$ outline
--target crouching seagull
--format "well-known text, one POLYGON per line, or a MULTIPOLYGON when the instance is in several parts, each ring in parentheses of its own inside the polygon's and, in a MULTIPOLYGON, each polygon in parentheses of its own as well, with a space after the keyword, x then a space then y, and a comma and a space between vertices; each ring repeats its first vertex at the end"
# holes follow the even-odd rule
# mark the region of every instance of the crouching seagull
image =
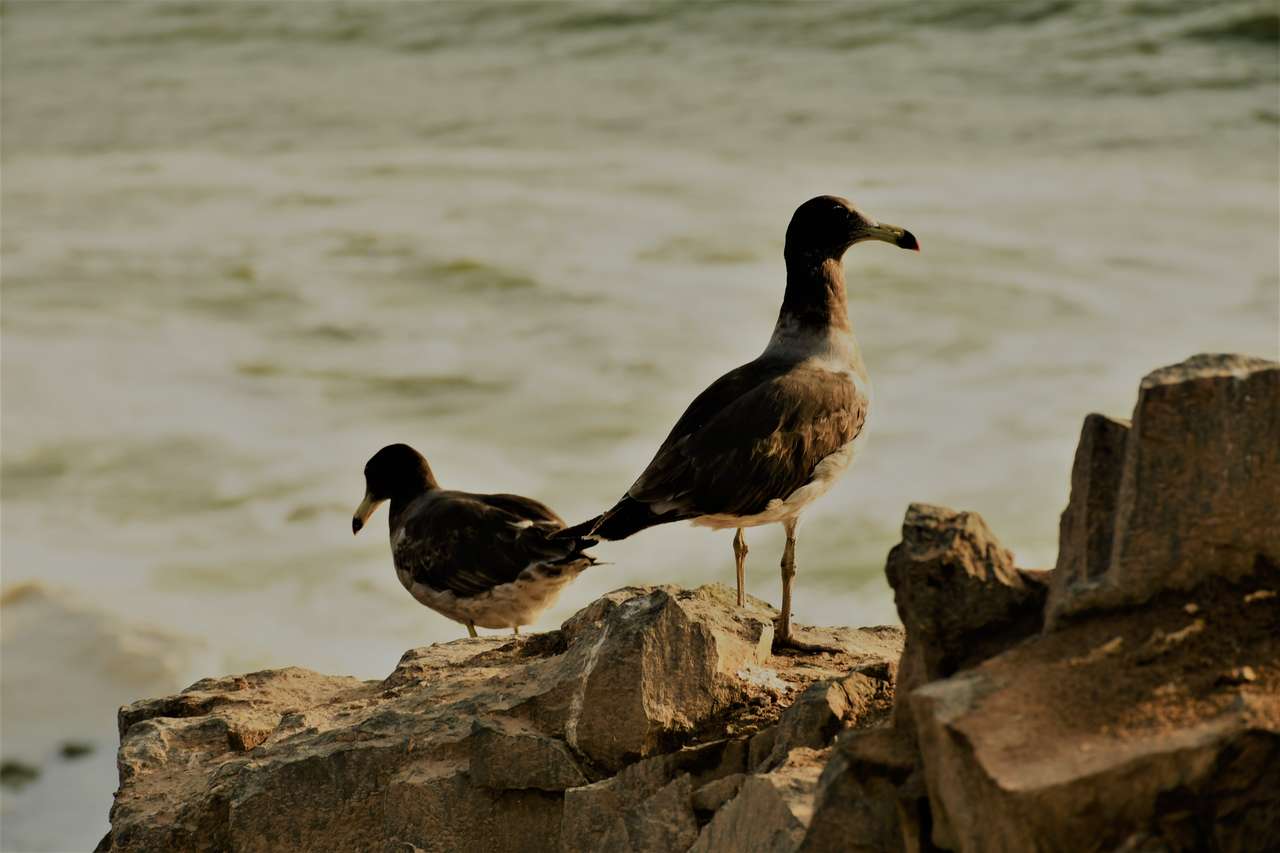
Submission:
POLYGON ((393 444, 378 451, 365 465, 366 492, 352 519, 352 533, 358 533, 381 502, 390 501, 389 520, 391 549, 398 580, 418 602, 467 627, 470 637, 477 637, 476 627, 511 628, 518 636, 519 626, 532 623, 540 612, 552 604, 566 585, 597 561, 583 550, 596 543, 579 537, 551 537, 565 527, 561 518, 547 506, 530 498, 509 494, 477 494, 441 489, 425 458, 406 444, 393 444))
POLYGON ((855 243, 876 239, 918 252, 920 244, 908 230, 872 219, 843 197, 820 196, 803 203, 795 212, 787 229, 784 253, 787 279, 781 310, 769 343, 758 358, 723 375, 693 400, 643 472, 617 504, 600 516, 561 532, 561 537, 619 540, 652 526, 683 520, 715 529, 737 528, 733 541, 739 606, 744 605, 745 528, 781 522, 787 535, 782 560, 782 606, 776 634, 778 645, 811 648, 793 639, 791 627, 792 586, 796 571, 796 528, 801 511, 827 491, 852 462, 865 432, 871 395, 867 373, 848 315, 842 258, 855 243))

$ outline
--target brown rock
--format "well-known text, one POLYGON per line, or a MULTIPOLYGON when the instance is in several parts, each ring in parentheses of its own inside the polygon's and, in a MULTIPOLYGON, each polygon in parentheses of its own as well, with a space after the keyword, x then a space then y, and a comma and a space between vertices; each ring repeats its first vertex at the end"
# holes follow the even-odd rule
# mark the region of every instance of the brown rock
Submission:
POLYGON ((922 504, 911 504, 903 523, 903 540, 891 550, 885 569, 908 637, 898 675, 896 721, 907 723, 906 695, 917 686, 951 674, 999 652, 1018 641, 1040 630, 1048 573, 1015 569, 1011 553, 1001 547, 979 515, 922 504))
POLYGON ((845 678, 816 682, 804 691, 782 714, 769 741, 769 751, 766 757, 752 765, 753 769, 770 769, 783 763, 791 750, 800 747, 823 749, 830 746, 836 735, 846 728, 865 725, 878 708, 889 708, 892 702, 895 665, 875 664, 852 671, 845 678))
MULTIPOLYGON (((1280 486, 1280 364, 1256 357, 1202 354, 1149 374, 1141 383, 1116 498, 1113 541, 1105 574, 1071 579, 1063 594, 1055 598, 1054 619, 1089 610, 1105 609, 1144 603, 1165 590, 1189 590, 1213 575, 1235 581, 1252 574, 1273 578, 1280 574, 1280 524, 1276 523, 1280 486)), ((1074 539, 1067 549, 1069 564, 1080 547, 1074 539)))
POLYGON ((535 788, 548 791, 561 791, 586 784, 588 780, 563 742, 543 735, 522 722, 506 719, 484 720, 473 723, 469 768, 471 780, 474 784, 493 789, 522 789, 535 788))
POLYGON ((738 610, 734 594, 720 584, 687 591, 663 587, 633 595, 597 619, 574 618, 566 628, 583 656, 576 670, 577 685, 563 716, 565 742, 607 770, 616 770, 639 758, 669 750, 694 733, 701 722, 721 712, 746 693, 740 673, 752 666, 764 666, 770 660, 773 634, 772 613, 757 606, 738 610))
POLYGON ((1179 595, 1170 595, 1141 609, 1094 615, 1036 637, 974 668, 914 690, 911 698, 930 801, 935 845, 961 851, 1007 850, 1076 851, 1087 838, 1087 849, 1112 850, 1139 838, 1163 840, 1172 850, 1254 850, 1280 827, 1280 612, 1259 612, 1243 602, 1239 586, 1201 585, 1197 598, 1216 629, 1192 627, 1179 595), (1217 683, 1221 669, 1244 665, 1249 660, 1257 680, 1234 688, 1217 683), (1151 638, 1158 638, 1159 653, 1152 656, 1151 638), (1083 652, 1109 646, 1107 655, 1083 652))
POLYGON ((927 810, 922 786, 914 785, 919 757, 911 740, 899 729, 893 727, 847 732, 838 739, 818 782, 812 819, 800 850, 804 853, 894 853, 919 850, 920 813, 927 810))
POLYGON ((1117 420, 1098 414, 1090 414, 1085 418, 1071 474, 1070 503, 1061 516, 1057 565, 1051 576, 1046 615, 1048 626, 1052 628, 1065 601, 1101 578, 1108 568, 1113 542, 1113 531, 1126 443, 1130 430, 1130 422, 1117 420))
POLYGON ((118 717, 123 736, 117 761, 121 785, 111 812, 113 828, 99 849, 140 850, 179 849, 197 851, 228 850, 231 830, 227 820, 231 792, 216 776, 224 764, 240 759, 247 741, 262 742, 261 732, 300 706, 320 707, 368 692, 368 685, 353 678, 323 676, 303 669, 293 668, 218 679, 204 679, 177 696, 141 701, 121 708, 118 717))
POLYGON ((692 798, 692 802, 695 812, 712 813, 719 809, 723 804, 736 796, 743 782, 747 777, 745 773, 735 773, 707 783, 695 791, 692 798))
POLYGON ((747 747, 745 739, 716 741, 643 760, 627 767, 613 777, 565 792, 562 843, 563 853, 587 853, 608 849, 609 839, 630 839, 632 832, 627 825, 628 816, 679 778, 688 779, 691 790, 727 776, 740 775, 746 770, 747 747))
POLYGON ((792 751, 783 765, 770 772, 747 777, 736 796, 718 811, 690 849, 690 853, 788 853, 797 849, 802 841, 811 817, 813 797, 822 768, 828 755, 826 751, 799 748, 792 751))
POLYGON ((761 604, 739 609, 730 591, 718 586, 686 591, 671 587, 622 589, 587 607, 556 632, 522 638, 476 638, 409 651, 382 682, 363 682, 292 669, 205 680, 179 695, 136 703, 121 710, 120 786, 112 812, 112 828, 99 850, 494 850, 644 849, 693 843, 698 834, 691 792, 721 777, 747 772, 748 737, 775 722, 786 704, 815 680, 830 679, 863 662, 886 666, 898 652, 893 631, 841 632, 852 645, 838 654, 771 656, 773 613, 761 604))
POLYGON ((748 768, 753 772, 759 770, 768 760, 772 754, 778 735, 778 728, 774 726, 761 730, 750 738, 748 749, 748 768))
MULTIPOLYGON (((434 853, 481 849, 538 853, 559 848, 561 795, 536 789, 496 791, 471 784, 465 763, 426 760, 405 765, 389 782, 379 802, 370 803, 378 819, 355 820, 351 834, 329 839, 313 835, 309 847, 294 848, 290 842, 288 849, 333 850, 378 850, 401 853, 414 849, 434 853)), ((261 840, 261 850, 281 849, 283 836, 267 836, 261 840)), ((319 815, 310 815, 317 824, 326 825, 319 815)), ((244 835, 253 838, 247 826, 244 835)))
POLYGON ((686 851, 698 838, 698 826, 693 812, 691 800, 692 788, 689 774, 681 774, 650 797, 622 812, 610 827, 597 850, 642 853, 653 851, 686 851))

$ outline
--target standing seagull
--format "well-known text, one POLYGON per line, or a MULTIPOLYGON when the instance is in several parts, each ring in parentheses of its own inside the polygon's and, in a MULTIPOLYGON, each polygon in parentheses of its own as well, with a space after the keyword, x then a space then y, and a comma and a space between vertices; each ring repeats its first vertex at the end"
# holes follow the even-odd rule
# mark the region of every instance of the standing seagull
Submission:
POLYGON ((870 219, 846 199, 822 195, 806 202, 796 210, 787 230, 784 254, 788 278, 779 317, 768 344, 760 357, 722 376, 695 398, 627 494, 609 511, 558 535, 618 540, 655 525, 684 520, 716 529, 736 528, 733 546, 736 564, 738 604, 744 604, 745 528, 776 522, 785 526, 786 542, 782 560, 782 606, 777 635, 780 644, 804 647, 792 637, 790 620, 797 520, 804 507, 827 491, 853 460, 868 415, 871 385, 849 320, 842 257, 854 243, 875 239, 918 252, 918 241, 909 231, 870 219))
POLYGON ((575 537, 551 537, 565 528, 563 521, 549 508, 536 500, 512 494, 475 494, 441 489, 424 457, 408 445, 396 444, 382 448, 365 465, 366 494, 352 518, 352 533, 358 533, 381 502, 390 500, 390 540, 398 580, 418 602, 466 626, 471 637, 478 636, 475 627, 510 628, 518 635, 520 625, 533 623, 538 613, 553 603, 564 586, 597 561, 582 550, 596 543, 575 537))

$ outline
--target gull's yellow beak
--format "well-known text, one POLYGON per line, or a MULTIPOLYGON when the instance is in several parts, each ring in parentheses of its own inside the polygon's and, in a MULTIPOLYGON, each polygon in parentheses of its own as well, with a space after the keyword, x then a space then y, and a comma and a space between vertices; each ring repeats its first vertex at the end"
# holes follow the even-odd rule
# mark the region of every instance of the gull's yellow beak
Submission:
POLYGON ((358 533, 378 506, 383 501, 374 499, 370 493, 366 492, 365 496, 355 511, 352 521, 352 526, 353 534, 358 533))
POLYGON ((915 235, 903 228, 885 223, 876 223, 864 232, 868 239, 873 239, 891 243, 902 248, 916 251, 920 251, 920 247, 915 235))

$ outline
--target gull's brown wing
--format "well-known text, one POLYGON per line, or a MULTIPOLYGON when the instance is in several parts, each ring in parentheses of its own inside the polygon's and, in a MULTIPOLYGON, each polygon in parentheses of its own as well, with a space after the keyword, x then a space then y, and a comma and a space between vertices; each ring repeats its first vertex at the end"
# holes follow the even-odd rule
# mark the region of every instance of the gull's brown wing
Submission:
POLYGON ((655 515, 688 518, 716 514, 747 516, 762 512, 773 499, 784 499, 811 480, 819 463, 853 440, 863 428, 868 405, 849 375, 801 365, 775 371, 765 367, 761 381, 749 383, 748 390, 713 411, 697 399, 627 494, 628 499, 647 505, 655 515))
POLYGON ((773 499, 784 499, 811 480, 820 461, 855 439, 865 424, 868 402, 849 375, 795 364, 760 359, 725 374, 692 402, 629 492, 609 510, 599 516, 555 534, 564 538, 584 536, 612 540, 622 539, 651 526, 708 515, 749 516, 763 511, 773 499))
POLYGON ((460 597, 472 596, 516 580, 527 569, 540 565, 550 567, 593 561, 580 550, 591 543, 549 537, 564 525, 557 515, 540 502, 514 495, 482 495, 447 491, 430 500, 403 522, 403 533, 392 547, 396 568, 409 573, 415 581, 436 590, 448 590, 460 597))

